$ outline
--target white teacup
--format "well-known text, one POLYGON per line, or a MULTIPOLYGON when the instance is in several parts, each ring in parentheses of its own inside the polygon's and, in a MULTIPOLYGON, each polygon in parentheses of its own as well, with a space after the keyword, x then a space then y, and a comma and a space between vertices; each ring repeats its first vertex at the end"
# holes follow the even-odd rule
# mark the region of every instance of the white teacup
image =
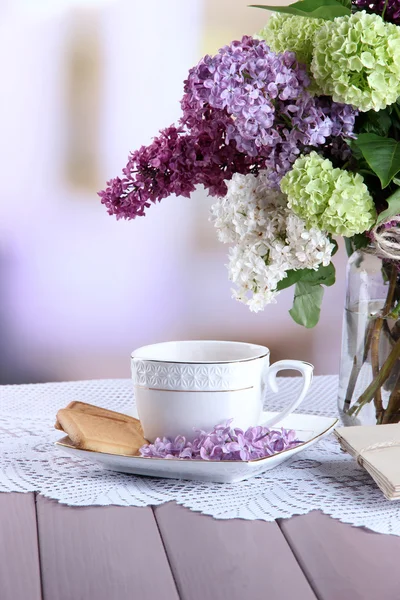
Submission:
POLYGON ((233 418, 232 425, 244 430, 259 423, 267 384, 277 393, 276 374, 283 369, 295 369, 303 375, 303 386, 299 395, 280 413, 265 425, 272 426, 295 410, 304 399, 312 381, 313 365, 297 360, 281 360, 269 366, 270 350, 266 347, 248 343, 224 341, 179 341, 162 343, 142 347, 132 352, 132 374, 138 413, 146 439, 152 442, 158 437, 183 435, 191 441, 196 435, 193 428, 209 431, 216 425, 233 418))

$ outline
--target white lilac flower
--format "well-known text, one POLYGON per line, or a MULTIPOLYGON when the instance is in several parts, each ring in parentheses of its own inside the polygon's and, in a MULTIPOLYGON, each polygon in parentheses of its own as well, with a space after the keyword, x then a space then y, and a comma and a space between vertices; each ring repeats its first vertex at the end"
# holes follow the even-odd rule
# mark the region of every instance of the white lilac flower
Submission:
POLYGON ((288 246, 293 248, 294 255, 299 263, 305 268, 318 269, 320 265, 328 266, 331 260, 333 246, 329 241, 325 233, 317 228, 307 229, 305 222, 300 218, 294 214, 289 214, 287 220, 287 227, 286 231, 288 246))
POLYGON ((233 244, 229 252, 228 276, 237 287, 233 292, 234 298, 246 304, 254 312, 262 310, 266 304, 273 303, 278 293, 277 286, 286 276, 289 270, 306 268, 315 269, 329 264, 334 246, 325 233, 316 228, 307 229, 305 222, 288 208, 286 195, 270 187, 269 174, 265 171, 258 176, 235 174, 231 181, 227 182, 228 191, 227 195, 214 204, 211 210, 213 223, 218 230, 220 242, 233 244))

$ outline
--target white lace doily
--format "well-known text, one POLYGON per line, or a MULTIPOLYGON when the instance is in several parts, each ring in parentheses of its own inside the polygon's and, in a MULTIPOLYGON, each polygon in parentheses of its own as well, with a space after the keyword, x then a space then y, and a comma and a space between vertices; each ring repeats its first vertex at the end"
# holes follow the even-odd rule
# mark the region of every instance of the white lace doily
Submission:
MULTIPOLYGON (((174 480, 148 478, 105 471, 91 463, 62 454, 53 444, 61 435, 53 427, 57 410, 72 400, 79 400, 121 411, 132 409, 133 395, 131 380, 100 380, 68 383, 56 383, 0 387, 0 492, 24 492, 35 491, 69 505, 104 505, 145 506, 174 501, 191 509, 222 519, 237 518, 271 520, 302 514, 317 509, 344 522, 359 526, 365 526, 377 532, 400 535, 400 502, 388 502, 366 472, 358 466, 354 460, 340 450, 332 435, 299 455, 297 459, 243 482, 228 485, 174 480)), ((301 406, 300 411, 329 416, 337 415, 337 376, 315 377, 307 399, 301 406)), ((296 378, 281 378, 280 393, 275 396, 271 393, 268 410, 281 409, 295 393, 301 381, 296 378)))

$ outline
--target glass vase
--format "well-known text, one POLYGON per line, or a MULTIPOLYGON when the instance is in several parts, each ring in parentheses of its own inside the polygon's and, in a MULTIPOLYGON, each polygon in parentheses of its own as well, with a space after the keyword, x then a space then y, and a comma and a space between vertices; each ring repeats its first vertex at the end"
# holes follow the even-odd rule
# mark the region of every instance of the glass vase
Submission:
POLYGON ((365 249, 356 251, 349 259, 347 269, 347 285, 342 337, 342 346, 338 402, 340 415, 345 425, 368 425, 400 422, 400 292, 399 263, 380 258, 376 253, 375 248, 372 246, 365 249))

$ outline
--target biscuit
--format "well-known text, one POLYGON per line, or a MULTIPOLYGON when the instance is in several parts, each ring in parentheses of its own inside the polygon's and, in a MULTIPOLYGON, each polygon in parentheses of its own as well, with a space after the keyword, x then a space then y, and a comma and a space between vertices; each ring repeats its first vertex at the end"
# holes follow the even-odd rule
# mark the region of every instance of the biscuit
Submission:
MULTIPOLYGON (((107 409, 86 403, 78 401, 72 401, 65 408, 68 410, 72 410, 103 417, 122 421, 135 423, 138 430, 141 434, 144 434, 139 420, 133 417, 107 409)), ((60 424, 58 418, 55 424, 55 428, 59 430, 63 430, 60 424)))
POLYGON ((64 431, 76 447, 82 449, 115 454, 138 455, 140 447, 148 443, 139 430, 136 423, 129 421, 100 416, 76 410, 69 408, 58 410, 57 419, 64 431))

